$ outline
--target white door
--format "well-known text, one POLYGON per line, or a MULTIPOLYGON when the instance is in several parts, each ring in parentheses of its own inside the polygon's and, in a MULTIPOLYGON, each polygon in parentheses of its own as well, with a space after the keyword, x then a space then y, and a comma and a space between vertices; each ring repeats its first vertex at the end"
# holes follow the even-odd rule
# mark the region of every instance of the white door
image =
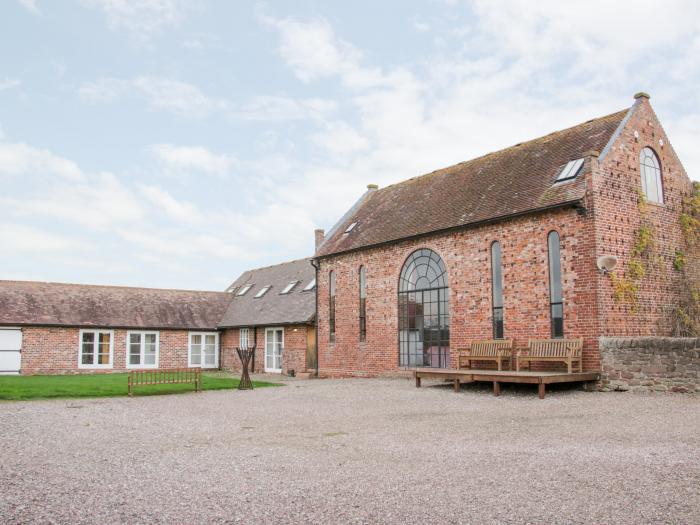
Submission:
POLYGON ((283 336, 283 328, 266 328, 265 355, 265 372, 281 373, 282 369, 283 336))
POLYGON ((19 329, 0 328, 0 375, 15 375, 20 373, 21 363, 22 331, 19 329))
POLYGON ((218 368, 218 355, 217 350, 218 334, 212 333, 190 333, 189 356, 189 361, 188 365, 191 367, 214 368, 218 368))

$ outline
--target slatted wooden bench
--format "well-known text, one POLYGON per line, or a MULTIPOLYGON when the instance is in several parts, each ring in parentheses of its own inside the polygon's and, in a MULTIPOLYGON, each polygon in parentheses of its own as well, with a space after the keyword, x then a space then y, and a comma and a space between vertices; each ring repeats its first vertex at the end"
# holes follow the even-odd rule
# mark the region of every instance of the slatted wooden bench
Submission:
POLYGON ((174 369, 142 370, 130 370, 128 377, 128 395, 132 397, 134 387, 145 385, 174 384, 193 383, 195 392, 201 391, 201 368, 176 368, 174 369))
POLYGON ((492 361, 496 363, 499 371, 503 369, 503 361, 508 362, 510 367, 513 345, 513 340, 482 340, 478 341, 472 341, 467 348, 457 350, 457 369, 467 368, 472 369, 472 361, 492 361), (467 366, 462 366, 466 360, 467 366))
POLYGON ((532 361, 547 362, 560 362, 566 364, 568 373, 572 373, 576 367, 578 372, 582 371, 582 355, 583 339, 557 339, 535 340, 531 339, 528 344, 528 348, 518 351, 516 357, 516 370, 520 371, 521 363, 527 363, 530 369, 532 361))

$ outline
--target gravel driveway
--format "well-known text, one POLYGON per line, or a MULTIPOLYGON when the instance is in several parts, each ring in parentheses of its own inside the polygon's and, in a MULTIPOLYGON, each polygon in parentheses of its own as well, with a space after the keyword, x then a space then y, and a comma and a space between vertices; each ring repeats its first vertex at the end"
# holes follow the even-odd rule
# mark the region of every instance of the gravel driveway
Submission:
POLYGON ((274 523, 295 522, 340 523, 700 523, 700 397, 686 395, 615 393, 587 393, 577 390, 558 390, 539 401, 534 389, 505 387, 502 397, 494 398, 487 387, 471 385, 456 395, 448 385, 416 389, 409 380, 293 380, 282 388, 147 397, 0 403, 0 520, 4 523, 274 523))

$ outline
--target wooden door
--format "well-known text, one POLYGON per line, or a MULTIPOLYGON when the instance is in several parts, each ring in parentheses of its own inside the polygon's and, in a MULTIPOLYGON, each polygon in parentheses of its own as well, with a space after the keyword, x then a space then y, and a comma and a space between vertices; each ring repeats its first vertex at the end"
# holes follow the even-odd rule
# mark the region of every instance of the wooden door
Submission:
POLYGON ((306 331, 307 335, 306 363, 306 369, 317 369, 316 354, 315 346, 316 344, 316 326, 308 326, 306 331))

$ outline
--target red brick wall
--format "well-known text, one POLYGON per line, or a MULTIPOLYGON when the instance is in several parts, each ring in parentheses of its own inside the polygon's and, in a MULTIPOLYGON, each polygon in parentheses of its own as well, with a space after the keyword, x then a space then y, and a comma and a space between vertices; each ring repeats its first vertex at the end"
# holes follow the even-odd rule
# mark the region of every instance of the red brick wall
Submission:
MULTIPOLYGON (((126 340, 128 330, 118 329, 113 330, 113 367, 109 369, 78 369, 80 328, 22 327, 23 337, 21 360, 21 373, 29 375, 34 374, 95 373, 126 370, 126 355, 127 351, 126 340)), ((188 367, 188 331, 180 330, 160 330, 159 368, 188 367)))
POLYGON ((583 367, 587 370, 600 370, 598 343, 600 335, 671 335, 667 314, 674 307, 679 285, 673 265, 675 251, 683 246, 679 220, 682 200, 692 192, 691 184, 647 100, 642 99, 608 154, 601 160, 593 156, 587 158, 585 169, 588 189, 583 210, 568 209, 541 213, 493 224, 323 259, 319 277, 319 367, 321 375, 372 375, 398 372, 398 277, 405 260, 416 248, 430 248, 441 256, 448 269, 451 313, 450 344, 452 351, 472 340, 492 338, 490 244, 498 239, 502 246, 504 293, 505 337, 515 339, 517 348, 526 346, 528 338, 549 338, 550 334, 547 234, 554 229, 561 235, 563 288, 565 308, 565 337, 584 337, 583 367), (663 206, 648 204, 645 220, 655 229, 655 246, 648 258, 647 275, 640 284, 639 305, 636 310, 615 300, 610 276, 600 274, 595 265, 599 255, 617 255, 620 259, 620 276, 624 274, 642 217, 637 201, 640 188, 639 151, 645 146, 652 146, 659 156, 662 168, 665 202, 663 206), (359 321, 358 270, 361 265, 367 266, 367 343, 359 343, 359 321), (336 343, 330 343, 328 329, 328 276, 330 270, 336 270, 336 343))
MULTIPOLYGON (((307 330, 313 330, 313 326, 299 325, 282 326, 284 333, 284 347, 282 361, 282 373, 287 374, 292 368, 296 372, 302 372, 306 370, 306 346, 307 330)), ((222 353, 222 367, 229 370, 240 370, 240 360, 235 350, 240 344, 240 333, 238 328, 224 330, 221 337, 222 353)), ((257 348, 255 356, 254 368, 255 372, 264 372, 265 340, 265 327, 257 327, 257 348)), ((253 329, 249 328, 249 346, 254 345, 254 338, 253 329)))
POLYGON ((549 338, 551 333, 549 302, 547 235, 554 229, 561 235, 563 286, 565 302, 565 337, 585 337, 584 368, 596 368, 598 363, 596 328, 590 317, 595 315, 595 294, 590 291, 595 286, 594 255, 588 252, 593 241, 591 221, 571 208, 504 221, 449 234, 408 241, 321 260, 319 281, 319 367, 322 375, 373 375, 398 371, 398 301, 397 294, 399 275, 406 258, 418 248, 430 248, 441 256, 447 268, 450 288, 450 348, 464 347, 470 339, 492 339, 490 244, 497 239, 501 242, 504 290, 505 337, 515 339, 518 347, 526 346, 528 338, 549 338), (361 264, 367 266, 367 342, 359 343, 359 318, 358 270, 361 264), (336 343, 330 344, 328 329, 328 275, 330 270, 336 270, 336 343))
POLYGON ((642 260, 646 268, 646 276, 639 280, 638 306, 634 308, 627 302, 616 301, 611 276, 600 277, 599 285, 601 336, 671 336, 670 313, 675 307, 680 278, 673 265, 676 250, 685 251, 679 219, 683 199, 689 196, 693 187, 647 98, 642 98, 610 153, 603 159, 593 178, 593 202, 597 249, 599 254, 616 255, 619 260, 616 274, 621 277, 629 276, 628 265, 640 225, 644 223, 654 228, 654 246, 642 260), (639 161, 640 150, 648 146, 658 154, 661 166, 664 200, 662 205, 648 203, 640 209, 638 204, 641 181, 639 161))

